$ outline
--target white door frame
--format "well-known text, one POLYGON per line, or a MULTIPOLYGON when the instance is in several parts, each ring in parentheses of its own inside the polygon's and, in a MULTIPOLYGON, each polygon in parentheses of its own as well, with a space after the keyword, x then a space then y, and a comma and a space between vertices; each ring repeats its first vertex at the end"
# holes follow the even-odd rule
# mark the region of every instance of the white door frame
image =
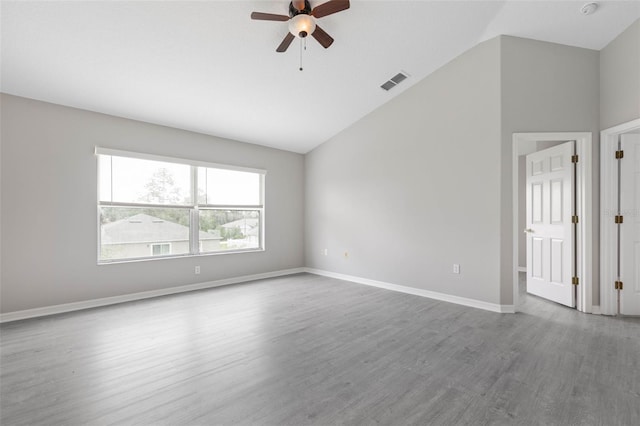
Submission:
POLYGON ((617 278, 617 235, 614 217, 617 213, 617 195, 618 187, 617 162, 615 155, 619 135, 640 129, 640 118, 601 131, 601 211, 600 228, 601 232, 600 241, 601 252, 600 257, 601 266, 600 287, 600 301, 601 313, 607 315, 617 315, 617 295, 613 285, 617 278))
POLYGON ((578 226, 577 244, 578 276, 580 280, 576 301, 577 310, 589 313, 593 312, 592 295, 592 247, 593 243, 592 226, 592 196, 593 192, 592 175, 592 134, 588 132, 557 132, 553 133, 513 133, 512 161, 513 223, 513 298, 514 310, 518 312, 519 272, 518 262, 519 256, 519 248, 518 239, 523 230, 518 227, 518 209, 520 196, 518 187, 519 169, 518 157, 536 151, 536 143, 542 141, 576 141, 576 154, 580 157, 577 164, 576 189, 579 221, 578 226))

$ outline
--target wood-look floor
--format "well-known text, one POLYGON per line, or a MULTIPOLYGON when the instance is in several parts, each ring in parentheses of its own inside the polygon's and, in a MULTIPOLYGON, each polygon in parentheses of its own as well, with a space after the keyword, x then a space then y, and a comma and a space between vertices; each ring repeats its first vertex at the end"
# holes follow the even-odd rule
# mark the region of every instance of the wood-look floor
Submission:
POLYGON ((96 425, 119 424, 160 425, 303 425, 506 424, 529 425, 640 425, 640 320, 587 315, 534 297, 527 297, 521 314, 498 314, 326 278, 304 274, 5 324, 1 326, 1 425, 96 425))

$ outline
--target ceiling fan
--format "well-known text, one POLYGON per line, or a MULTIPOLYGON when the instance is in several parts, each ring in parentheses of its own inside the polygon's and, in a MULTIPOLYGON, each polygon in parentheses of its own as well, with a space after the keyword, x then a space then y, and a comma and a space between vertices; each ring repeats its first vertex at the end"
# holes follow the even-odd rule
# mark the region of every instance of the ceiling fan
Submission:
POLYGON ((289 21, 289 32, 275 51, 280 52, 285 52, 294 39, 298 37, 302 39, 311 34, 324 48, 328 48, 335 40, 317 25, 315 20, 347 9, 351 6, 349 0, 331 0, 319 5, 312 9, 308 0, 292 0, 289 6, 289 16, 283 15, 258 12, 251 13, 251 19, 257 20, 280 21, 289 21))

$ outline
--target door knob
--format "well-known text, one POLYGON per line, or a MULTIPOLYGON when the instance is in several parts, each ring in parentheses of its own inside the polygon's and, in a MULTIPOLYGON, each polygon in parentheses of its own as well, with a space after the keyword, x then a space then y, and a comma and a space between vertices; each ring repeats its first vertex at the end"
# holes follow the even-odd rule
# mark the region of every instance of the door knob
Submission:
POLYGON ((530 228, 526 228, 524 231, 524 233, 533 233, 534 231, 534 230, 530 228))

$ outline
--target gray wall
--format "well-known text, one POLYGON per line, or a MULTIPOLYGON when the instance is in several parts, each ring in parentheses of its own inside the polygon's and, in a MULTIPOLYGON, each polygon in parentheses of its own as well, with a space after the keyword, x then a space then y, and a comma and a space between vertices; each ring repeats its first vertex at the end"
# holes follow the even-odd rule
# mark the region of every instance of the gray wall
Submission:
POLYGON ((306 264, 310 267, 499 304, 500 232, 500 39, 492 39, 468 51, 307 155, 306 160, 306 195, 305 228, 306 264), (453 263, 461 264, 461 275, 452 274, 453 263))
MULTIPOLYGON (((476 46, 306 156, 306 264, 310 267, 506 305, 513 304, 512 157, 512 133, 519 132, 594 131, 594 155, 598 152, 598 109, 599 55, 596 51, 525 39, 503 36, 476 46), (452 263, 461 263, 462 275, 451 274, 452 263), (330 251, 328 257, 322 254, 325 247, 330 251)), ((594 220, 594 235, 598 235, 597 216, 594 220)), ((598 182, 596 157, 594 183, 598 182)))
POLYGON ((593 216, 594 254, 593 259, 594 297, 599 296, 598 278, 599 192, 599 124, 599 51, 507 36, 502 36, 501 74, 502 78, 501 95, 502 162, 501 187, 501 304, 511 304, 513 300, 512 287, 513 275, 512 247, 513 241, 512 218, 512 134, 518 132, 593 132, 593 186, 596 191, 593 196, 594 206, 593 216))
POLYGON ((600 129, 606 129, 625 122, 640 118, 640 20, 637 20, 600 52, 600 129))
POLYGON ((6 95, 1 96, 1 180, 2 228, 1 249, 1 313, 165 288, 238 276, 268 272, 303 266, 303 218, 304 160, 302 155, 213 137, 6 95), (105 147, 266 169, 266 252, 218 255, 157 261, 147 261, 97 266, 96 161, 93 151, 96 145, 105 147), (194 275, 194 265, 201 265, 201 275, 194 275))

